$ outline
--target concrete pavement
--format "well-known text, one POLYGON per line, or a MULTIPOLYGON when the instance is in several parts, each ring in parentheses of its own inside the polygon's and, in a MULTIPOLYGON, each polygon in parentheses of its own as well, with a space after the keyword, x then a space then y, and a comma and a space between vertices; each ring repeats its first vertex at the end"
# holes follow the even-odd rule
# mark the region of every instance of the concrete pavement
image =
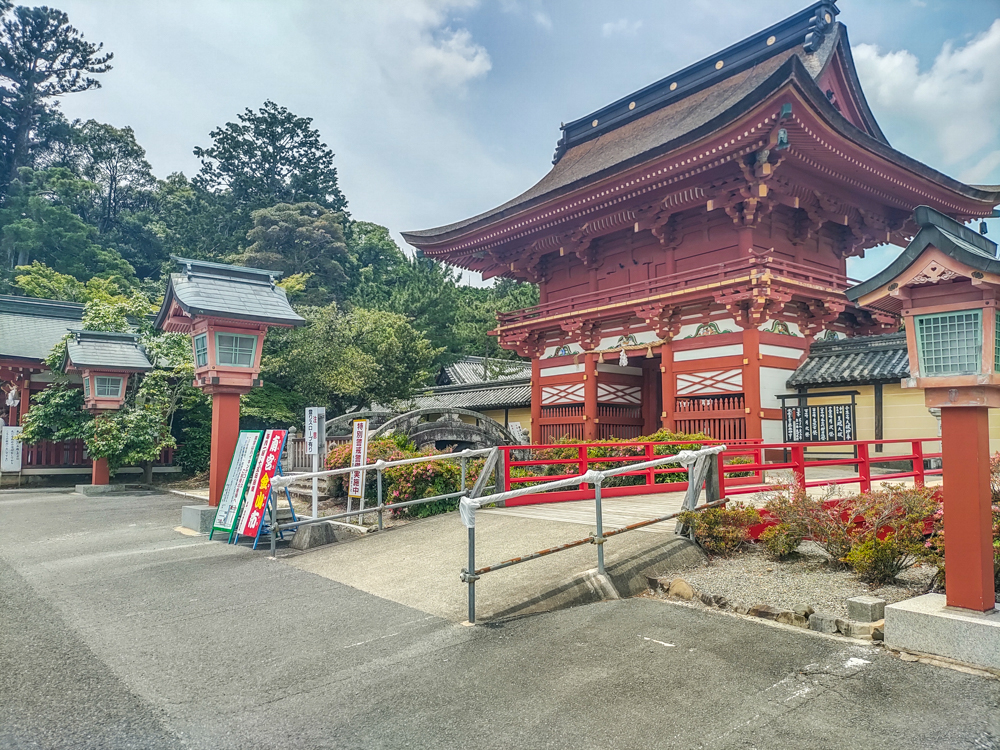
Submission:
POLYGON ((183 498, 161 495, 82 498, 66 493, 1 493, 0 500, 0 748, 246 748, 505 748, 516 747, 669 748, 987 748, 1000 746, 1000 682, 936 667, 900 661, 875 648, 652 600, 613 601, 471 628, 312 573, 257 553, 174 531, 183 498))

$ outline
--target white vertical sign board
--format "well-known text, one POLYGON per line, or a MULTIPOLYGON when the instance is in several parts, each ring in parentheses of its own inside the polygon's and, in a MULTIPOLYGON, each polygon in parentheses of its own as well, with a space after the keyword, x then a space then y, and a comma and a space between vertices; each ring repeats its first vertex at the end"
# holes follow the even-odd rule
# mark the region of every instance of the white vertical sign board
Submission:
MULTIPOLYGON (((353 431, 351 465, 353 467, 367 465, 368 419, 353 421, 353 431)), ((364 481, 364 471, 355 471, 350 474, 349 491, 349 498, 359 498, 363 497, 364 481)))
POLYGON ((22 443, 18 437, 23 428, 19 426, 4 426, 0 432, 0 473, 20 473, 22 465, 22 443))
POLYGON ((325 448, 325 407, 306 407, 305 432, 305 439, 306 455, 322 455, 325 448))

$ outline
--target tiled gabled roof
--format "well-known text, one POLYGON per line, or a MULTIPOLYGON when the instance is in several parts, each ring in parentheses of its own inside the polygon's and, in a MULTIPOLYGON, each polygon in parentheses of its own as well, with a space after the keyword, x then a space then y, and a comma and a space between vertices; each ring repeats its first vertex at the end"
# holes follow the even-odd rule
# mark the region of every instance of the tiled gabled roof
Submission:
POLYGON ((85 305, 70 302, 4 295, 0 295, 0 356, 41 362, 69 330, 80 328, 85 305))
POLYGON ((91 331, 76 331, 73 336, 67 343, 67 359, 74 367, 82 369, 87 367, 134 372, 147 372, 153 367, 139 343, 138 335, 130 333, 118 333, 91 331))
POLYGON ((492 383, 530 378, 531 370, 531 363, 517 360, 487 359, 482 357, 464 356, 455 362, 441 368, 436 378, 436 384, 440 386, 469 384, 492 383))
POLYGON ((456 386, 441 386, 432 388, 413 396, 412 401, 414 408, 433 408, 454 407, 482 411, 507 408, 522 408, 530 406, 531 398, 531 386, 529 380, 521 380, 484 387, 456 386))
POLYGON ((278 272, 215 263, 170 256, 185 269, 181 274, 171 274, 163 304, 156 320, 156 326, 160 327, 169 314, 174 300, 188 314, 253 321, 275 325, 298 326, 306 321, 291 308, 284 290, 274 284, 282 274, 278 272))
POLYGON ((863 336, 833 341, 814 342, 806 359, 787 381, 788 388, 805 387, 818 387, 832 385, 860 385, 882 382, 898 381, 909 376, 909 364, 905 332, 868 336, 863 336))

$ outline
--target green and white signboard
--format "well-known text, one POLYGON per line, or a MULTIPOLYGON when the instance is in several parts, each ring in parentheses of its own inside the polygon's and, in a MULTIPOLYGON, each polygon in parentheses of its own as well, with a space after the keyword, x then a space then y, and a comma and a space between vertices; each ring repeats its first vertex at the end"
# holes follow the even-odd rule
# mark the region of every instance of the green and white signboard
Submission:
POLYGON ((260 430, 244 430, 239 433, 238 439, 210 537, 218 530, 232 533, 239 516, 240 507, 244 498, 253 468, 257 458, 262 437, 264 433, 260 430))

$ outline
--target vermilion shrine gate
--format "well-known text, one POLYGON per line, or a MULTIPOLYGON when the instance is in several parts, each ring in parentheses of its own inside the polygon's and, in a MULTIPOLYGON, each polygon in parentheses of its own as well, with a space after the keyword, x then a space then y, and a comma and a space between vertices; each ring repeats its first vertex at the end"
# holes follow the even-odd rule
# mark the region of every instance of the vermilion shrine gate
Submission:
POLYGON ((484 274, 537 282, 542 304, 499 316, 500 344, 532 359, 532 440, 630 438, 664 427, 684 432, 703 431, 719 439, 761 438, 782 442, 779 394, 814 340, 896 331, 898 315, 847 300, 846 259, 885 242, 904 246, 916 233, 912 209, 925 204, 960 222, 990 215, 1000 199, 1000 188, 967 186, 891 148, 865 101, 853 63, 847 33, 832 2, 819 2, 774 26, 562 128, 552 170, 534 187, 493 210, 450 225, 403 235, 427 256, 484 274))

